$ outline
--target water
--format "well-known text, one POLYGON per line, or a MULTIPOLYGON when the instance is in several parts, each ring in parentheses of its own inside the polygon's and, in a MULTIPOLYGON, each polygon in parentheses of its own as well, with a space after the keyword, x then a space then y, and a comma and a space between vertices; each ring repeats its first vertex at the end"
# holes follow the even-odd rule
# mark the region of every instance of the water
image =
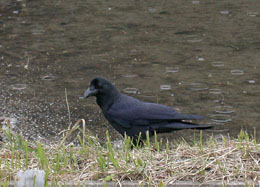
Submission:
POLYGON ((217 67, 221 67, 225 65, 225 63, 220 61, 215 61, 211 63, 213 67, 214 66, 217 67))
POLYGON ((227 106, 219 105, 221 106, 216 106, 215 108, 215 112, 218 113, 225 114, 229 114, 234 112, 234 108, 232 106, 226 105, 227 106))
POLYGON ((160 85, 160 89, 163 90, 171 90, 171 85, 160 85))
POLYGON ((169 73, 175 73, 179 72, 179 67, 166 67, 166 72, 169 73))
MULTIPOLYGON (((259 59, 260 39, 259 30, 256 26, 259 22, 259 10, 255 5, 260 3, 256 0, 244 4, 229 0, 225 1, 124 1, 66 1, 55 0, 37 1, 15 0, 11 1, 1 0, 0 6, 0 119, 16 119, 16 130, 22 131, 25 136, 32 138, 58 139, 58 133, 69 126, 69 117, 73 123, 82 118, 86 119, 88 129, 94 134, 98 134, 102 139, 106 130, 110 127, 103 117, 93 97, 86 100, 80 99, 92 78, 98 76, 107 77, 123 92, 146 101, 159 103, 174 107, 185 113, 193 113, 208 116, 201 123, 217 125, 214 130, 205 132, 207 134, 229 134, 235 137, 241 129, 247 129, 251 134, 255 128, 260 135, 260 88, 259 59), (65 96, 65 87, 67 92, 68 107, 65 96)), ((193 136, 193 131, 181 131, 165 135, 170 138, 193 136)), ((113 138, 119 138, 118 132, 110 130, 113 138)))
POLYGON ((139 93, 137 88, 124 88, 123 91, 125 93, 131 94, 135 94, 139 93))
POLYGON ((231 70, 231 74, 234 75, 243 75, 244 74, 243 70, 231 70))
POLYGON ((47 81, 51 81, 55 79, 55 76, 51 75, 45 75, 47 76, 42 76, 41 79, 47 81))
POLYGON ((26 88, 27 87, 26 84, 15 84, 11 85, 11 88, 14 90, 22 90, 26 88))

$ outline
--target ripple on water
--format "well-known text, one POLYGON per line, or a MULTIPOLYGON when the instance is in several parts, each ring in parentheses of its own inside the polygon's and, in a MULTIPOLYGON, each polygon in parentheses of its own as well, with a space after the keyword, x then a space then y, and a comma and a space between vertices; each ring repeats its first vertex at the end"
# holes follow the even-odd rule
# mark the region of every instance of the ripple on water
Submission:
POLYGON ((226 114, 213 114, 215 115, 211 115, 211 120, 217 123, 224 123, 228 122, 232 120, 230 115, 226 114))
POLYGON ((260 13, 256 12, 247 12, 247 15, 253 17, 255 17, 260 13))
POLYGON ((26 88, 28 86, 25 84, 14 84, 10 86, 12 88, 10 89, 17 90, 22 90, 26 88))
POLYGON ((235 111, 233 107, 228 105, 224 105, 226 106, 217 106, 215 107, 215 111, 216 113, 225 114, 229 114, 234 112, 235 111))
POLYGON ((205 58, 201 57, 196 58, 199 60, 197 61, 205 61, 205 58))
POLYGON ((33 35, 37 35, 44 34, 45 30, 38 30, 36 29, 32 31, 32 33, 33 35))
POLYGON ((125 74, 127 75, 122 75, 122 77, 126 78, 130 78, 137 77, 137 74, 125 74))
POLYGON ((122 90, 126 93, 133 94, 139 94, 138 89, 136 88, 125 88, 122 90))
POLYGON ((179 72, 179 67, 175 66, 177 67, 166 67, 166 72, 169 73, 174 73, 179 72))
POLYGON ((222 90, 217 88, 215 89, 210 89, 209 92, 211 94, 222 94, 222 90))
POLYGON ((229 14, 229 11, 227 10, 223 10, 221 11, 220 12, 220 13, 225 15, 229 14))
POLYGON ((215 61, 211 62, 211 65, 215 67, 221 67, 225 65, 225 63, 221 61, 215 61))
POLYGON ((202 40, 199 36, 195 35, 188 35, 187 37, 186 35, 187 42, 194 43, 201 42, 202 40))
POLYGON ((171 85, 160 85, 160 89, 163 90, 171 90, 171 85))
POLYGON ((208 86, 206 84, 202 83, 191 83, 189 87, 190 90, 197 91, 207 90, 208 88, 208 86))
POLYGON ((47 81, 51 81, 55 79, 55 76, 51 75, 48 75, 41 77, 42 80, 47 81))
POLYGON ((193 4, 200 4, 200 1, 196 0, 193 0, 192 3, 193 4))
POLYGON ((244 71, 242 70, 231 70, 231 74, 234 75, 243 75, 244 73, 244 71))

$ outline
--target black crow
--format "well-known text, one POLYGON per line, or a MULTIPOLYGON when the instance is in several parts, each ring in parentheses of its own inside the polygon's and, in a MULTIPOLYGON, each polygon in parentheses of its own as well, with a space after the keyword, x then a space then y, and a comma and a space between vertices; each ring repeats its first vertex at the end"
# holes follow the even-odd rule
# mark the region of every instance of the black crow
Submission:
POLYGON ((203 119, 204 117, 199 115, 187 114, 182 114, 178 112, 171 107, 159 104, 144 102, 132 97, 126 95, 119 92, 117 88, 107 80, 103 78, 98 77, 93 79, 90 84, 90 87, 86 90, 84 94, 84 98, 88 98, 90 96, 95 96, 97 103, 102 110, 105 117, 114 128, 122 135, 126 134, 136 141, 140 133, 142 139, 146 138, 146 132, 148 131, 150 135, 154 135, 154 132, 159 133, 167 133, 173 131, 184 129, 207 129, 213 126, 199 125, 183 121, 184 120, 194 120, 203 119))

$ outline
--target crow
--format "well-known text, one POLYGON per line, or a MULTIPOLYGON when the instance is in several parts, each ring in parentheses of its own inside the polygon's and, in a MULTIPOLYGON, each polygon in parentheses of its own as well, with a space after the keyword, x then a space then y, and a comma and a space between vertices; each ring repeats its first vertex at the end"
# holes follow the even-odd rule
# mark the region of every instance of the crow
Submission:
POLYGON ((185 120, 197 120, 205 118, 199 115, 189 114, 183 114, 178 112, 171 107, 159 104, 144 102, 135 98, 121 93, 111 82, 106 79, 101 77, 97 77, 92 80, 89 87, 84 94, 84 98, 88 98, 90 96, 95 96, 97 103, 101 109, 105 117, 114 128, 122 135, 127 135, 133 139, 134 144, 136 144, 137 138, 145 139, 148 131, 150 137, 156 133, 166 133, 179 130, 186 129, 207 129, 212 128, 212 126, 206 125, 199 125, 184 121, 185 120))

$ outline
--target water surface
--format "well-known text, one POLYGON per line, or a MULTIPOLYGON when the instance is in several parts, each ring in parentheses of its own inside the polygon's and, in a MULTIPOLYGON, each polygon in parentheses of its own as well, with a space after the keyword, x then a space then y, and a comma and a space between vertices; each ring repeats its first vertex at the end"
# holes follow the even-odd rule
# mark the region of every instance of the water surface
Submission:
MULTIPOLYGON (((69 124, 69 115, 72 123, 81 118, 86 119, 88 128, 92 133, 103 137, 106 130, 111 128, 102 115, 93 98, 86 100, 79 99, 93 77, 100 76, 108 78, 123 92, 149 102, 155 102, 172 106, 184 113, 192 113, 204 115, 209 117, 200 123, 217 125, 216 129, 207 131, 206 134, 214 133, 235 136, 242 129, 248 130, 251 134, 255 128, 260 135, 260 76, 259 69, 260 49, 259 20, 260 12, 259 1, 255 0, 248 1, 236 0, 210 1, 193 1, 189 0, 179 1, 119 1, 51 0, 41 1, 11 0, 13 1, 1 0, 0 5, 0 118, 16 119, 16 130, 21 130, 25 136, 32 138, 55 139, 60 131, 66 129, 69 124), (65 96, 65 87, 68 97, 70 112, 68 112, 65 96)), ((177 133, 167 134, 170 138, 192 136, 192 131, 182 131, 177 133)), ((110 130, 112 137, 116 139, 120 136, 114 130, 110 130)))

